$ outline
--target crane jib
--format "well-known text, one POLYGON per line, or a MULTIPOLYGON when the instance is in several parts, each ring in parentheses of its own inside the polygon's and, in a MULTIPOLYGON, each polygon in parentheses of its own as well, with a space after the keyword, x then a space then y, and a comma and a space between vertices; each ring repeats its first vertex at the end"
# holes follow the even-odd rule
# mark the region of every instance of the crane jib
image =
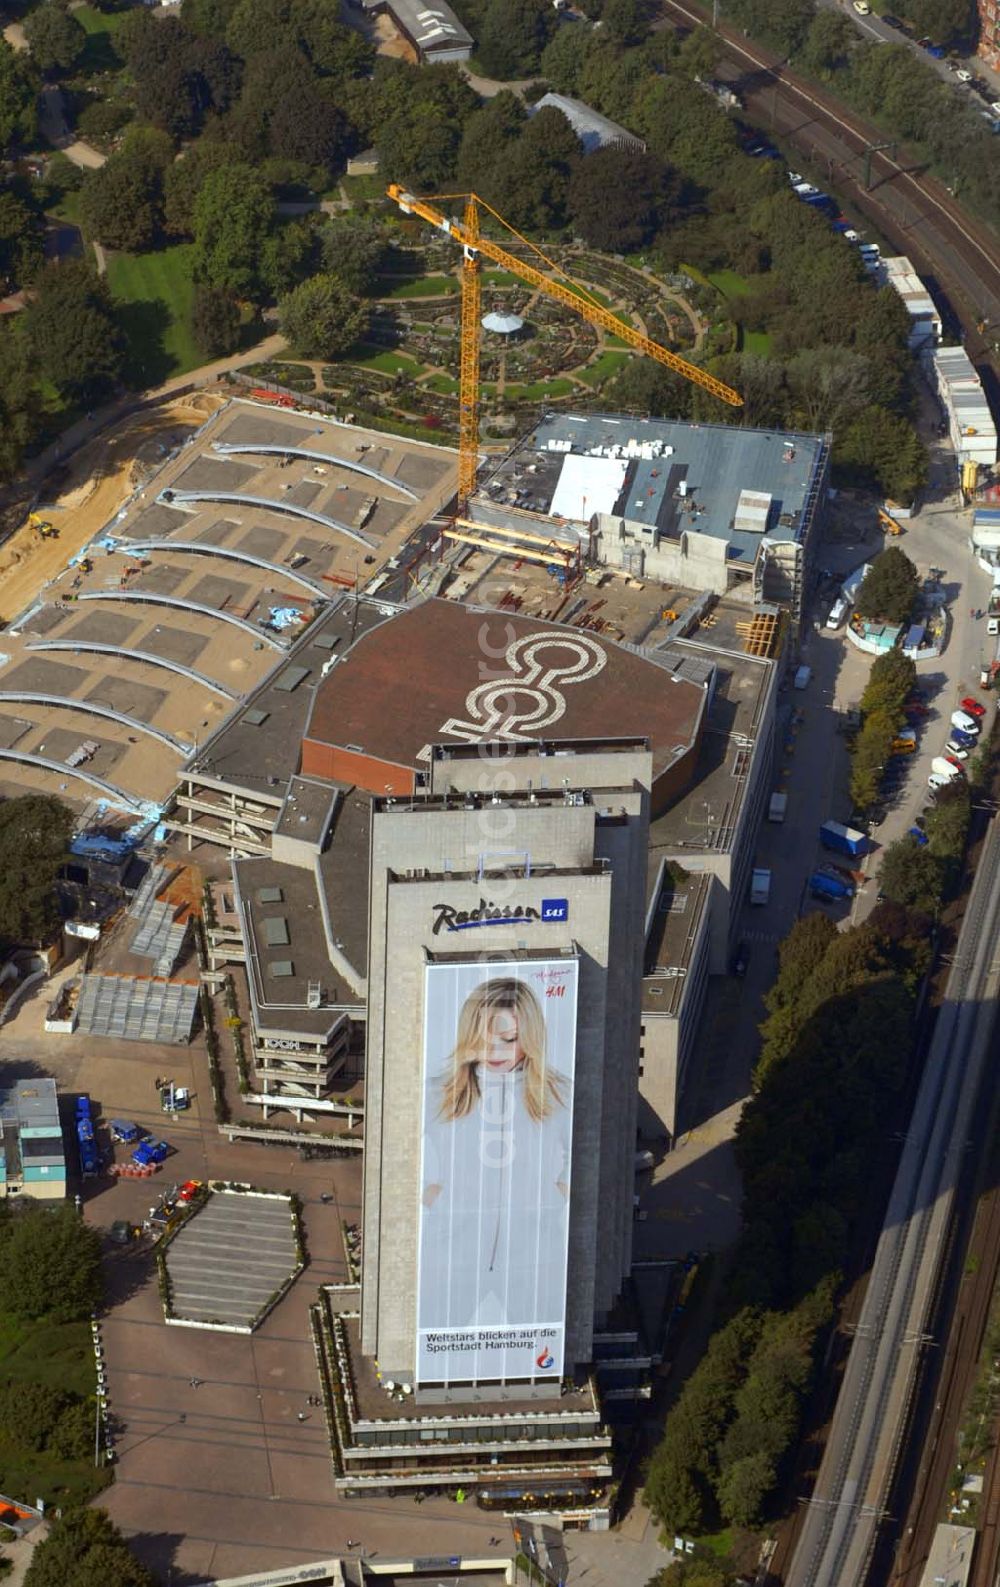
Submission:
MULTIPOLYGON (((465 225, 451 219, 438 208, 396 184, 390 184, 386 192, 405 214, 414 214, 450 237, 462 248, 464 268, 462 274, 463 308, 461 334, 459 410, 460 414, 459 497, 463 505, 474 485, 478 459, 479 338, 478 304, 480 256, 485 256, 517 278, 578 313, 581 317, 614 333, 635 350, 654 359, 733 407, 744 406, 740 394, 712 375, 655 342, 597 302, 588 290, 567 276, 563 282, 530 265, 500 245, 480 235, 478 206, 482 205, 521 242, 533 246, 475 194, 462 195, 465 201, 465 225)), ((540 258, 554 271, 560 268, 536 248, 540 258)))

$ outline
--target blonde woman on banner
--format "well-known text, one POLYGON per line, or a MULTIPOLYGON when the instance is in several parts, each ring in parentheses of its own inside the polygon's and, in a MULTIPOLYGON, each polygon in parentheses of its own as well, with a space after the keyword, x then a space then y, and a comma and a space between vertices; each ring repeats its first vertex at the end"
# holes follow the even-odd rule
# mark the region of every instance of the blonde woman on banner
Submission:
MULTIPOLYGON (((567 970, 526 967, 517 973, 479 980, 462 998, 459 983, 452 980, 448 1012, 460 1006, 452 1032, 432 1027, 446 1011, 435 1004, 428 1009, 428 1065, 425 1083, 419 1324, 420 1329, 562 1325, 564 1315, 570 1169, 575 998, 565 999, 567 970), (554 996, 558 1001, 563 1069, 550 1061, 551 1035, 542 1006, 554 996), (451 1034, 444 1070, 434 1064, 432 1043, 443 1045, 451 1034)), ((451 973, 468 976, 473 967, 462 966, 451 973)))

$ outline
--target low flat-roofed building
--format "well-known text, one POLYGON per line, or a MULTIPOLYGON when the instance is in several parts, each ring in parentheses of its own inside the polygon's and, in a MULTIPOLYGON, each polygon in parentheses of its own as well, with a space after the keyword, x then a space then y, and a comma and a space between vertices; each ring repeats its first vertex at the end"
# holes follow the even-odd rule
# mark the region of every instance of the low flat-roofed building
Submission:
POLYGON ((66 1193, 66 1162, 55 1081, 47 1076, 19 1081, 8 1090, 0 1091, 0 1197, 18 1193, 38 1199, 62 1199, 66 1193))
POLYGON ((569 122, 577 136, 585 155, 605 147, 645 149, 646 145, 639 137, 595 110, 581 100, 557 92, 548 92, 533 106, 529 107, 529 116, 544 108, 552 108, 561 112, 569 122))
POLYGON ((960 468, 966 461, 990 467, 996 463, 998 455, 996 423, 981 380, 963 347, 936 347, 931 354, 931 367, 935 389, 944 409, 951 442, 960 468))
POLYGON ((701 1020, 711 964, 711 892, 717 884, 710 873, 683 873, 680 867, 663 861, 647 914, 645 971, 643 982, 639 1084, 640 1092, 639 1131, 642 1139, 672 1146, 679 1131, 679 1110, 701 1020))
POLYGON ((466 61, 472 53, 474 40, 450 6, 443 0, 362 0, 363 9, 369 13, 388 12, 396 26, 409 42, 420 61, 427 63, 466 61))
POLYGON ((618 415, 550 413, 480 480, 469 507, 471 521, 509 531, 548 529, 556 546, 583 547, 595 561, 628 577, 723 594, 745 585, 755 601, 788 608, 797 627, 801 622, 816 529, 827 494, 830 437, 618 415))
POLYGON ((941 319, 928 288, 916 272, 910 260, 905 256, 884 257, 881 262, 887 284, 892 286, 902 300, 910 318, 909 346, 913 349, 936 345, 940 340, 942 329, 941 319))

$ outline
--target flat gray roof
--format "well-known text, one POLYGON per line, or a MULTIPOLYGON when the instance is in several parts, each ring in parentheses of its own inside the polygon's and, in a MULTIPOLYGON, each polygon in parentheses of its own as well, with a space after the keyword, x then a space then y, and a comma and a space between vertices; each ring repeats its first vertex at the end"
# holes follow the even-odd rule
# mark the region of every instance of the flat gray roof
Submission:
POLYGON ((690 964, 693 942, 709 895, 710 875, 704 872, 694 872, 676 883, 666 870, 652 911, 650 926, 646 939, 645 970, 642 987, 643 1014, 677 1016, 685 983, 683 973, 690 964))
POLYGON ((337 790, 328 783, 321 783, 296 775, 289 779, 285 799, 275 829, 277 834, 312 844, 320 844, 326 835, 338 797, 337 790))
POLYGON ((58 1102, 56 1084, 52 1078, 39 1077, 20 1081, 7 1091, 0 1091, 0 1124, 22 1128, 59 1128, 58 1102))
POLYGON ((612 512, 616 515, 654 528, 672 538, 688 529, 728 541, 732 558, 752 566, 762 535, 733 527, 739 499, 744 491, 768 494, 772 499, 765 534, 773 541, 802 541, 814 508, 814 494, 828 448, 827 436, 619 415, 586 415, 550 412, 526 435, 481 484, 475 495, 483 504, 512 504, 548 515, 567 455, 627 458, 626 478, 612 512))
MULTIPOLYGON (((265 1031, 295 1033, 319 1038, 330 1029, 339 1006, 359 1007, 364 1000, 331 965, 315 870, 255 857, 233 859, 233 873, 247 929, 247 968, 258 1027, 265 1031), (324 1002, 318 1009, 308 1008, 309 985, 319 984, 324 1002), (281 890, 281 902, 265 901, 269 889, 281 890), (281 920, 285 931, 272 924, 281 920)), ((367 889, 351 859, 350 840, 323 858, 322 876, 335 937, 352 966, 359 948, 364 963, 367 926, 367 889), (350 868, 350 881, 340 874, 350 868)), ((366 876, 368 839, 363 844, 366 876)))
MULTIPOLYGON (((651 898, 662 858, 673 853, 684 866, 686 853, 729 852, 744 797, 751 758, 754 752, 762 710, 775 669, 775 662, 747 655, 715 651, 710 640, 706 650, 717 663, 716 686, 705 720, 698 760, 690 784, 682 797, 651 823, 647 870, 647 901, 651 898)), ((677 649, 687 649, 690 642, 678 641, 677 649)))
POLYGON ((387 0, 387 8, 402 28, 421 51, 466 46, 471 49, 474 41, 453 10, 442 0, 387 0))

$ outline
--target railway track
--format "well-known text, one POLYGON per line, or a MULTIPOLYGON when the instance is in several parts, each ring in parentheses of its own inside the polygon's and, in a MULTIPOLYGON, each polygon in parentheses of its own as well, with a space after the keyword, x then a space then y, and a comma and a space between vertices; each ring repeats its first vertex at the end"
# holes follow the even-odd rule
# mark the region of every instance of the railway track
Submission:
MULTIPOLYGON (((1000 371, 1000 359, 992 342, 1000 336, 1000 243, 988 228, 966 213, 937 179, 897 161, 886 150, 871 153, 872 188, 865 189, 864 170, 868 146, 886 141, 884 132, 819 88, 797 80, 780 59, 756 43, 742 38, 723 23, 717 28, 725 44, 724 58, 750 109, 828 170, 831 185, 840 189, 880 232, 929 276, 961 325, 970 356, 1000 371)), ((683 0, 661 0, 664 17, 683 26, 706 25, 707 15, 683 0)))
POLYGON ((955 1203, 992 1036, 999 965, 993 958, 1000 916, 1000 835, 991 827, 978 868, 901 1156, 861 1313, 850 1350, 825 1452, 786 1577, 789 1587, 861 1587, 865 1583, 888 1503, 922 1354, 949 1247, 955 1203))

